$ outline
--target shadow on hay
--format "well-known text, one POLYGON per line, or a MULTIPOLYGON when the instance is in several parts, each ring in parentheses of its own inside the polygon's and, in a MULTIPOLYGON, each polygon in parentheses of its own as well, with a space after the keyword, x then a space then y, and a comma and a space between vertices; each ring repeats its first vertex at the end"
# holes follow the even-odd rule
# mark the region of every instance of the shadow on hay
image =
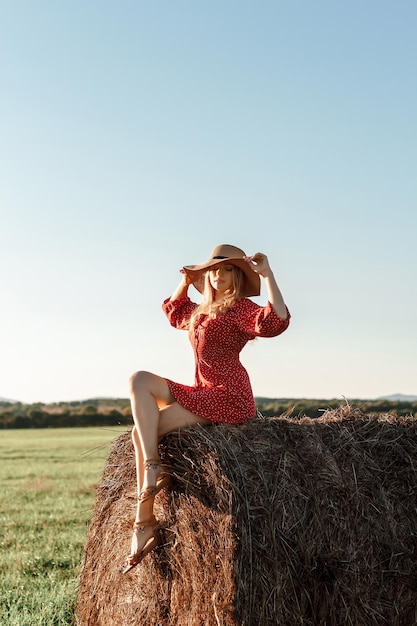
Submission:
POLYGON ((129 432, 115 440, 97 494, 95 509, 88 534, 76 612, 78 624, 185 626, 339 625, 366 626, 376 625, 405 626, 416 624, 417 577, 416 564, 417 504, 416 421, 389 415, 365 417, 346 406, 338 410, 328 411, 320 419, 259 418, 240 426, 221 425, 185 429, 165 437, 160 451, 173 470, 173 486, 156 498, 157 515, 164 520, 164 543, 127 577, 118 571, 129 548, 135 504, 135 467, 129 432))

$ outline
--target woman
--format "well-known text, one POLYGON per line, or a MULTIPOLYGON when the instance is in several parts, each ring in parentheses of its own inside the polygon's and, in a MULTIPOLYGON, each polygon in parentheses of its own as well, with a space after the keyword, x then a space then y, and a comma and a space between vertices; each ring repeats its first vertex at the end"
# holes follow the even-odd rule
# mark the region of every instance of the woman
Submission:
POLYGON ((186 386, 144 371, 136 372, 131 378, 131 402, 134 424, 132 432, 137 474, 138 501, 130 554, 127 558, 123 573, 129 572, 160 542, 157 522, 153 514, 153 501, 156 494, 169 483, 170 476, 158 457, 158 442, 165 435, 181 427, 197 424, 226 423, 240 424, 255 417, 256 408, 249 378, 239 359, 239 353, 248 341, 258 336, 270 337, 278 335, 288 328, 290 316, 265 254, 259 253, 249 257, 238 247, 224 244, 215 248, 209 260, 205 264, 184 267, 180 284, 170 298, 163 303, 163 309, 173 327, 187 330, 194 350, 196 367, 194 386, 186 386), (247 298, 260 294, 260 276, 264 278, 268 296, 268 304, 263 308, 247 298), (193 303, 186 294, 191 283, 204 295, 200 305, 193 303))

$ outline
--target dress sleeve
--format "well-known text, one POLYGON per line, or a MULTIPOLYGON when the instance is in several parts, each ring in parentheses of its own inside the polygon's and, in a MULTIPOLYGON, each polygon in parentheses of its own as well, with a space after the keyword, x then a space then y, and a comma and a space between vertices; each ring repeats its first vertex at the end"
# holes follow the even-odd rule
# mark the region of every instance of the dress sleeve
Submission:
POLYGON ((197 305, 191 301, 188 297, 185 297, 172 301, 168 298, 162 303, 162 308, 170 323, 175 328, 185 330, 189 330, 189 324, 190 318, 197 305))
POLYGON ((272 337, 277 336, 284 332, 288 327, 290 322, 290 314, 287 308, 287 318, 284 320, 277 315, 270 302, 265 306, 260 306, 248 299, 242 301, 241 309, 237 318, 237 323, 240 330, 252 338, 259 337, 272 337))

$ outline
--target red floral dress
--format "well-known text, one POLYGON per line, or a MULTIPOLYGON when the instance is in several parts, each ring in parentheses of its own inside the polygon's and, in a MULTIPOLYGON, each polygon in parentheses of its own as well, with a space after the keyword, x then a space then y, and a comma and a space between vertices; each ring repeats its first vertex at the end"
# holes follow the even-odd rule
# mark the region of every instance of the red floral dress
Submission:
POLYGON ((173 301, 165 300, 162 307, 170 323, 173 327, 189 331, 189 338, 194 351, 195 361, 195 386, 188 386, 166 379, 173 397, 182 406, 196 415, 214 422, 223 422, 237 424, 252 419, 257 412, 250 381, 246 370, 239 360, 239 354, 248 341, 257 337, 274 337, 285 331, 289 324, 290 313, 284 321, 276 314, 270 302, 263 308, 247 298, 238 300, 223 314, 212 319, 202 314, 190 331, 190 316, 198 305, 186 297, 173 301))

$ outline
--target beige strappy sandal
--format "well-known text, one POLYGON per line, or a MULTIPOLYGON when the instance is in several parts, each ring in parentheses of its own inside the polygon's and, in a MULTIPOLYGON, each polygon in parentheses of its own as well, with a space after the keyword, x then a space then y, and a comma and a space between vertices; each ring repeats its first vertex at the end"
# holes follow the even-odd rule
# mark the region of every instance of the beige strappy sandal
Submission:
POLYGON ((161 543, 161 536, 159 530, 159 524, 154 516, 149 519, 144 521, 134 522, 133 531, 143 534, 146 528, 152 527, 153 531, 151 536, 144 546, 139 552, 130 554, 127 558, 122 572, 124 574, 130 571, 140 563, 144 558, 148 554, 161 543))
POLYGON ((170 484, 171 480, 171 477, 168 470, 166 465, 162 464, 160 458, 153 458, 145 461, 144 466, 144 471, 151 469, 162 468, 158 475, 158 479, 155 486, 149 486, 141 491, 139 495, 139 502, 142 503, 154 498, 159 491, 170 484))

